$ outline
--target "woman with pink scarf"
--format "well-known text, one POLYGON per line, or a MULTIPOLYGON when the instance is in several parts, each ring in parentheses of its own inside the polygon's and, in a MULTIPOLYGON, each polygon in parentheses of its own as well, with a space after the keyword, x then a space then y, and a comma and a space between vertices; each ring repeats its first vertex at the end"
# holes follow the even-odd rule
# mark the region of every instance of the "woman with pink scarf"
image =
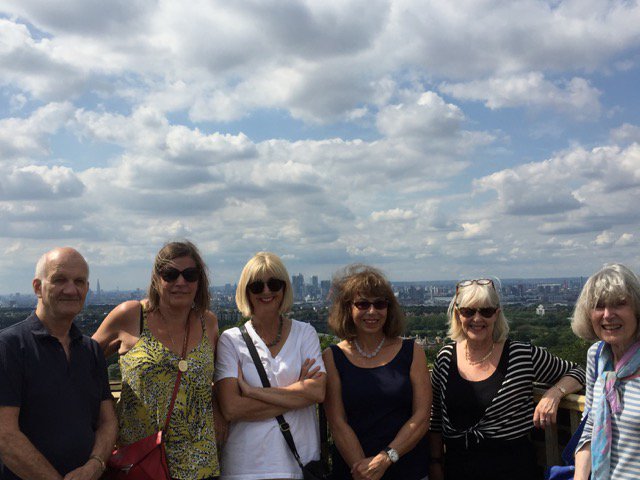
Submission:
POLYGON ((587 359, 587 392, 585 410, 589 416, 576 450, 575 463, 575 480, 588 480, 590 472, 592 480, 620 480, 640 478, 640 330, 637 325, 640 318, 640 281, 632 271, 620 264, 610 264, 591 276, 585 284, 576 304, 572 326, 574 333, 586 340, 601 340, 590 348, 587 359), (600 342, 605 342, 599 356, 595 353, 600 342))

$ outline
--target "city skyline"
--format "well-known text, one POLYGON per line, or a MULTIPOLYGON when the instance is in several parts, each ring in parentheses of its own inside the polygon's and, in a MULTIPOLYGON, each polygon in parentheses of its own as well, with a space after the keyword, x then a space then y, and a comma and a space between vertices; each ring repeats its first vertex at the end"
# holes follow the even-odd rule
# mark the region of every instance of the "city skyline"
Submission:
MULTIPOLYGON (((557 285, 567 289, 571 285, 581 287, 586 280, 587 276, 562 276, 558 277, 522 278, 505 278, 491 277, 500 290, 518 285, 525 285, 529 287, 543 285, 557 285)), ((459 280, 449 279, 431 280, 395 281, 390 278, 390 282, 396 290, 400 290, 412 287, 422 288, 427 287, 437 287, 453 289, 459 280)), ((96 279, 95 286, 90 284, 89 295, 94 297, 102 294, 126 294, 135 293, 137 298, 145 298, 147 287, 136 287, 129 289, 121 289, 116 286, 112 288, 102 288, 100 279, 96 279)), ((290 282, 295 291, 299 287, 296 283, 295 277, 303 276, 304 287, 313 287, 327 291, 331 284, 332 279, 323 279, 313 274, 307 276, 301 273, 291 275, 290 282)), ((237 282, 228 282, 220 284, 211 283, 209 288, 213 292, 235 293, 237 282)), ((5 297, 17 295, 36 298, 32 291, 0 292, 0 298, 5 297)))
POLYGON ((623 0, 458 0, 242 1, 134 2, 5 0, 0 7, 0 292, 28 291, 38 256, 55 246, 72 245, 87 257, 92 278, 124 290, 147 284, 155 254, 166 241, 187 238, 199 246, 217 284, 236 281, 245 262, 262 249, 281 255, 291 275, 314 272, 325 279, 347 264, 358 262, 376 265, 395 281, 499 277, 589 276, 607 262, 621 262, 640 272, 640 215, 636 203, 640 190, 640 3, 623 0))

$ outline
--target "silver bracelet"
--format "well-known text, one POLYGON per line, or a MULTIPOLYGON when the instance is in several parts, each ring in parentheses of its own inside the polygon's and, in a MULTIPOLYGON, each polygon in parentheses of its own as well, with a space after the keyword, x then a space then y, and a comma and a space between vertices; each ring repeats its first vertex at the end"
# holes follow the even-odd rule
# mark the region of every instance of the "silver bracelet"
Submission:
POLYGON ((552 386, 556 388, 563 394, 561 395, 566 396, 567 394, 567 390, 563 387, 557 384, 555 384, 552 386))
POLYGON ((103 459, 97 455, 94 454, 89 457, 90 461, 91 459, 95 460, 99 463, 101 471, 102 472, 104 472, 106 469, 106 465, 103 459))

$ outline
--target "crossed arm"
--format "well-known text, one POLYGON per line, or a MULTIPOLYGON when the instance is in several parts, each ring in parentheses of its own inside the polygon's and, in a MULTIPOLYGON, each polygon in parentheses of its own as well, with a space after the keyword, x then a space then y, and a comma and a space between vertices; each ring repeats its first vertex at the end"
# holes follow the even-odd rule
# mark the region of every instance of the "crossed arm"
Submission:
POLYGON ((267 419, 284 413, 290 410, 299 409, 323 401, 326 381, 326 375, 319 371, 319 366, 313 367, 314 360, 306 359, 302 366, 298 381, 286 387, 271 387, 267 388, 251 386, 244 380, 240 366, 238 366, 238 378, 225 378, 215 383, 216 395, 219 401, 220 408, 225 419, 230 422, 241 421, 254 421, 267 419))
MULTIPOLYGON (((63 477, 37 449, 25 435, 19 429, 19 407, 1 406, 0 411, 0 456, 5 465, 20 478, 27 480, 35 479, 42 480, 94 480, 99 478, 102 473, 102 466, 96 459, 88 458, 85 464, 72 471, 63 477)), ((103 400, 100 405, 99 422, 91 455, 96 455, 106 462, 115 443, 117 432, 117 420, 112 400, 103 400)))

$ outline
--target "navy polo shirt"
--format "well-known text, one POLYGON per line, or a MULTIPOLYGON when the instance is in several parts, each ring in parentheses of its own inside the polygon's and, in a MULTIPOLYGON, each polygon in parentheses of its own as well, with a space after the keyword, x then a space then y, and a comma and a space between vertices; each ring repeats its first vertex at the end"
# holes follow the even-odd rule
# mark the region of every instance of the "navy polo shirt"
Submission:
MULTIPOLYGON (((97 343, 81 333, 74 323, 70 330, 70 356, 68 361, 60 342, 48 332, 34 312, 26 320, 0 331, 0 406, 19 406, 19 428, 62 476, 84 464, 90 456, 94 443, 101 402, 111 398, 105 361, 101 350, 97 343)), ((18 478, 5 467, 3 472, 0 468, 0 479, 11 480, 18 478)))

